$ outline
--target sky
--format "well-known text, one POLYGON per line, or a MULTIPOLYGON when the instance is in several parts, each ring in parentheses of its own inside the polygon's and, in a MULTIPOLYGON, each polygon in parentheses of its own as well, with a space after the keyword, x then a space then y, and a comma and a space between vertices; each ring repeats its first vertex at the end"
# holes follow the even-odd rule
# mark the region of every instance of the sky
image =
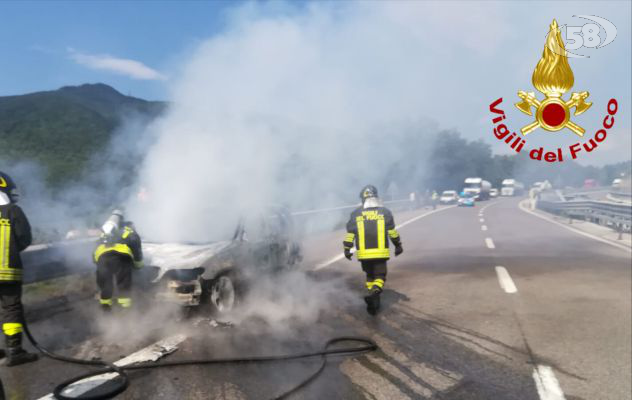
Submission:
MULTIPOLYGON (((612 22, 617 30, 615 41, 602 48, 581 48, 575 52, 590 58, 570 58, 570 64, 575 76, 575 84, 570 92, 588 91, 594 107, 572 120, 587 129, 586 140, 598 130, 605 115, 608 100, 615 97, 620 105, 613 127, 595 152, 582 154, 578 161, 584 164, 601 165, 630 159, 632 146, 630 128, 631 74, 631 3, 627 1, 603 2, 429 2, 392 2, 382 10, 390 25, 399 24, 389 34, 399 40, 398 47, 414 54, 415 60, 428 58, 427 67, 419 70, 420 79, 411 82, 429 101, 415 105, 416 97, 404 94, 390 106, 405 109, 404 116, 434 121, 440 129, 456 129, 470 140, 481 139, 490 144, 496 153, 511 154, 511 149, 493 137, 489 104, 501 96, 509 128, 515 132, 533 120, 514 108, 517 90, 533 91, 542 99, 531 83, 531 74, 541 55, 549 25, 554 17, 562 25, 581 27, 591 21, 573 16, 580 15, 599 16, 612 22)), ((0 7, 0 96, 20 94, 85 83, 104 82, 127 94, 151 100, 174 100, 174 92, 193 57, 208 40, 237 36, 228 33, 241 29, 251 21, 299 21, 317 18, 319 8, 333 16, 332 29, 344 40, 354 26, 367 29, 366 24, 357 23, 364 13, 370 18, 377 18, 371 8, 380 2, 194 2, 159 1, 12 2, 2 1, 0 7)), ((580 139, 567 130, 551 133, 539 130, 528 137, 530 147, 566 148, 580 139)), ((401 56, 401 52, 388 53, 389 46, 378 42, 389 39, 378 32, 366 31, 366 45, 384 51, 383 57, 401 56)), ((372 65, 376 82, 390 82, 388 75, 395 73, 390 59, 383 69, 372 65)), ((379 96, 384 85, 376 84, 375 96, 379 96)))

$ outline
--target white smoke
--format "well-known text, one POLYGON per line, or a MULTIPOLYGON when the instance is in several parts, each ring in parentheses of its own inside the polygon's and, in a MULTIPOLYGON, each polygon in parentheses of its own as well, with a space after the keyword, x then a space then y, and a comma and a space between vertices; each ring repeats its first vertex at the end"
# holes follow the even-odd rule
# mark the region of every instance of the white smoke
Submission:
POLYGON ((426 108, 440 101, 450 102, 444 93, 457 93, 460 78, 438 82, 433 72, 446 67, 452 51, 487 51, 495 41, 495 29, 477 8, 461 4, 458 8, 423 2, 354 2, 350 3, 317 3, 304 6, 248 4, 235 11, 225 31, 203 42, 183 68, 172 89, 172 106, 165 118, 150 128, 157 140, 149 150, 141 172, 140 185, 149 193, 149 201, 140 204, 132 198, 129 207, 140 229, 162 239, 205 239, 221 217, 279 201, 300 208, 353 201, 362 185, 372 182, 384 192, 398 160, 415 158, 418 170, 394 178, 404 180, 414 178, 423 171, 425 152, 432 145, 424 141, 423 133, 437 127, 427 122, 426 108), (460 23, 458 30, 449 29, 454 20, 460 23))

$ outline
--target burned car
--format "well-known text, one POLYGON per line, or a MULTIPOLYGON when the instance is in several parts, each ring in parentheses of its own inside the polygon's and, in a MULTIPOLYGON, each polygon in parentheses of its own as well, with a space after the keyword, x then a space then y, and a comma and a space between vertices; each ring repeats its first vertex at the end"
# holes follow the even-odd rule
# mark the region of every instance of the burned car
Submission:
POLYGON ((229 313, 239 301, 249 285, 249 276, 264 273, 277 273, 283 270, 295 267, 302 259, 300 245, 296 240, 291 214, 284 207, 275 207, 255 217, 240 218, 230 239, 203 243, 143 242, 143 250, 147 264, 144 280, 144 288, 154 301, 176 304, 186 307, 208 306, 216 313, 229 313))

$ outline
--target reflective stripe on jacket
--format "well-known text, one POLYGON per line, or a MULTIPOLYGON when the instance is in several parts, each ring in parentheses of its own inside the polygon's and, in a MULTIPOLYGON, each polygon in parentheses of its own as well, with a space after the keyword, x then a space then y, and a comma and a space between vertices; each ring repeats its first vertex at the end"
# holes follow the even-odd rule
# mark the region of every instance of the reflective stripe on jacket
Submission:
POLYGON ((94 252, 94 262, 97 263, 102 255, 111 252, 116 252, 120 254, 128 255, 134 262, 137 267, 142 267, 142 256, 141 241, 139 236, 131 227, 125 227, 122 233, 113 241, 105 241, 105 236, 97 247, 94 252))
POLYGON ((0 205, 0 282, 21 282, 23 277, 22 265, 22 261, 19 253, 25 249, 30 245, 32 240, 30 224, 20 207, 14 204, 0 205))
POLYGON ((384 259, 390 259, 389 244, 389 237, 394 244, 398 244, 400 240, 399 234, 395 229, 394 219, 391 212, 387 208, 381 207, 373 207, 369 208, 359 208, 353 211, 347 224, 347 234, 342 245, 349 250, 355 244, 357 251, 357 260, 384 259))

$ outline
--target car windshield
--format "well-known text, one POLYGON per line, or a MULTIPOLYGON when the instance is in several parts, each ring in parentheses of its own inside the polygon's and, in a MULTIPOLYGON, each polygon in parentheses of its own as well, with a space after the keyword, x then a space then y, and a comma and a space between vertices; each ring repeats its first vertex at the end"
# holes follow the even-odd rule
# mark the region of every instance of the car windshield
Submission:
POLYGON ((144 242, 161 243, 177 243, 184 244, 199 245, 232 240, 240 223, 241 218, 239 212, 225 211, 219 210, 215 208, 209 208, 208 211, 200 212, 195 220, 185 222, 165 220, 151 216, 147 216, 143 219, 136 221, 136 227, 144 242))
POLYGON ((456 191, 444 191, 442 194, 442 196, 454 196, 456 195, 456 191))
POLYGON ((466 192, 461 195, 462 198, 467 198, 467 199, 475 197, 474 196, 474 194, 469 192, 466 192))

